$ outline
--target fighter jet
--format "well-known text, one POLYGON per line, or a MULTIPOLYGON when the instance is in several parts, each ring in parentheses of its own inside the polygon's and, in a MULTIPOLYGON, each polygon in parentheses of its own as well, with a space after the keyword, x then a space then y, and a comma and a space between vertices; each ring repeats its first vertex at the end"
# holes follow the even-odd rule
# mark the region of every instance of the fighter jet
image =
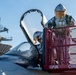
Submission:
MULTIPOLYGON (((12 41, 12 37, 4 37, 0 35, 0 55, 2 55, 9 51, 12 46, 11 45, 2 43, 2 41, 12 41)), ((8 34, 8 28, 5 27, 0 24, 0 33, 7 32, 8 34)), ((0 21, 1 21, 1 20, 0 19, 0 21)))
MULTIPOLYGON (((47 20, 45 16, 40 10, 36 9, 31 9, 27 11, 21 16, 20 21, 20 26, 27 40, 26 41, 21 43, 17 46, 3 55, 1 57, 0 55, 0 60, 6 61, 10 61, 21 66, 25 67, 26 68, 30 66, 35 67, 40 67, 41 65, 41 61, 39 61, 40 57, 39 59, 39 51, 37 47, 34 43, 33 38, 32 40, 33 36, 32 38, 30 34, 32 33, 28 33, 30 32, 29 26, 28 28, 28 25, 26 25, 24 21, 26 20, 27 13, 29 16, 29 14, 34 13, 33 15, 35 15, 35 12, 37 17, 39 17, 37 16, 41 17, 41 19, 40 23, 43 30, 45 23, 46 25, 47 20), (34 50, 34 52, 32 52, 32 51, 32 46, 34 50)), ((35 26, 33 27, 31 24, 31 27, 35 28, 36 27, 37 27, 37 29, 38 31, 38 27, 36 26, 35 26)), ((35 30, 35 31, 30 31, 33 32, 32 34, 36 31, 36 28, 35 30)), ((29 22, 31 23, 30 20, 29 22)), ((30 23, 29 25, 30 27, 30 23)), ((5 39, 4 37, 3 39, 5 39)))
MULTIPOLYGON (((38 30, 41 30, 42 27, 42 31, 46 23, 47 23, 47 20, 46 17, 44 15, 40 10, 37 9, 32 9, 25 12, 21 17, 20 19, 20 26, 26 38, 26 41, 25 42, 23 42, 16 46, 15 48, 12 49, 12 50, 10 50, 8 52, 3 55, 0 56, 0 61, 2 61, 2 62, 5 61, 6 62, 6 61, 9 61, 18 65, 19 65, 25 68, 25 69, 38 70, 40 72, 40 71, 47 71, 47 67, 45 66, 46 70, 44 70, 43 66, 44 66, 44 62, 43 62, 44 57, 43 57, 43 59, 40 58, 40 54, 39 54, 39 51, 37 47, 38 44, 35 44, 33 40, 33 36, 30 36, 33 35, 34 32, 38 30), (33 15, 33 17, 35 16, 35 17, 37 17, 37 18, 35 18, 33 23, 33 19, 31 19, 31 17, 28 18, 28 13, 31 16, 30 14, 32 13, 34 13, 34 14, 32 14, 33 15), (35 21, 38 18, 39 19, 39 23, 37 21, 38 21, 38 20, 37 21, 35 21), (37 22, 37 23, 35 23, 35 25, 31 25, 34 24, 34 22, 37 22), (38 17, 39 15, 37 15, 37 14, 40 14, 40 17, 38 17), (35 13, 34 12, 36 12, 37 14, 35 15, 35 13), (37 25, 40 25, 41 27, 38 26, 37 25), (41 17, 41 20, 40 20, 40 17, 41 17), (25 23, 27 23, 26 25, 25 23), (27 25, 27 24, 29 24, 27 25), (35 26, 33 27, 33 26, 35 26), (28 18, 28 19, 27 18, 28 18), (36 27, 37 27, 37 28, 36 27), (39 27, 39 28, 38 27, 39 27)), ((61 73, 63 71, 64 72, 67 73, 70 72, 71 73, 72 72, 72 73, 75 72, 76 73, 76 70, 73 71, 73 72, 69 69, 67 71, 66 69, 62 69, 62 71, 61 71, 61 68, 63 68, 63 67, 61 67, 59 68, 57 63, 55 65, 51 65, 49 64, 49 69, 52 69, 50 71, 52 70, 52 72, 51 73, 61 73), (70 71, 69 70, 70 70, 70 71)), ((75 68, 75 65, 73 64, 73 66, 69 65, 69 67, 71 67, 71 68, 74 67, 75 68)), ((48 56, 49 58, 48 53, 46 57, 48 56)), ((47 63, 48 63, 48 60, 46 59, 47 60, 47 63)), ((45 61, 46 64, 46 61, 45 61)), ((64 65, 61 65, 64 66, 64 65)), ((38 72, 35 72, 38 73, 38 72)), ((48 71, 49 72, 49 70, 48 71)), ((42 75, 40 74, 40 75, 42 75)), ((51 32, 51 31, 50 31, 51 32)), ((74 44, 75 45, 75 44, 74 44)), ((51 52, 50 52, 51 53, 51 52)), ((44 55, 43 55, 44 56, 44 55)), ((50 61, 50 60, 49 60, 50 61)), ((48 64, 47 64, 48 65, 48 64)), ((44 73, 43 73, 44 74, 44 73)), ((39 74, 38 74, 39 75, 39 74)), ((46 74, 45 75, 46 75, 46 74)))

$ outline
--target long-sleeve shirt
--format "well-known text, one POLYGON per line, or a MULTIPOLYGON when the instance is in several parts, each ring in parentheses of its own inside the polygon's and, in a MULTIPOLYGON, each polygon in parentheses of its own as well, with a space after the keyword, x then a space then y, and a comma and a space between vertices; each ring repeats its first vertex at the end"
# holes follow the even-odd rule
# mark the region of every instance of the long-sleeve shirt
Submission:
POLYGON ((63 27, 73 24, 71 23, 75 24, 75 21, 73 17, 68 15, 64 16, 66 17, 60 19, 55 17, 55 16, 48 21, 45 26, 45 28, 51 27, 52 28, 56 28, 63 27))

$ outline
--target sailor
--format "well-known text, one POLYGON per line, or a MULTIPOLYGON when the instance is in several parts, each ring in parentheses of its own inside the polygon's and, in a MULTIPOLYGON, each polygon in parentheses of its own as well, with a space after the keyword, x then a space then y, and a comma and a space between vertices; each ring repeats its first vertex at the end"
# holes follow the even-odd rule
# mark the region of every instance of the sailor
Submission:
POLYGON ((36 45, 37 41, 39 44, 38 43, 37 47, 39 51, 39 54, 42 54, 42 46, 41 48, 42 43, 42 39, 43 33, 41 31, 37 31, 33 34, 33 38, 36 45))
POLYGON ((60 4, 56 6, 55 11, 55 16, 49 20, 45 26, 45 27, 49 27, 56 28, 68 26, 74 26, 75 21, 73 17, 69 15, 66 14, 66 8, 61 4, 60 4))
POLYGON ((33 37, 34 43, 38 50, 38 52, 35 47, 32 46, 30 47, 31 55, 29 59, 31 59, 31 60, 30 64, 31 62, 33 66, 39 66, 40 68, 41 64, 42 54, 42 37, 43 33, 40 31, 36 31, 33 35, 33 37))
MULTIPOLYGON (((69 28, 68 28, 69 26, 74 26, 75 22, 74 18, 72 16, 66 14, 66 8, 62 4, 59 4, 56 6, 56 8, 55 8, 55 16, 50 19, 49 21, 46 23, 45 28, 61 28, 64 27, 64 29, 57 29, 56 31, 54 31, 55 32, 55 35, 54 37, 56 42, 55 42, 57 46, 59 44, 59 41, 61 41, 61 44, 65 45, 65 40, 66 40, 66 44, 70 44, 70 38, 69 38, 70 34, 69 33, 70 31, 69 31, 69 28), (66 39, 64 40, 65 31, 67 35, 66 35, 66 39), (66 26, 67 28, 65 28, 66 26), (67 31, 67 32, 66 31, 67 31)), ((63 47, 63 50, 59 50, 59 48, 56 48, 57 55, 58 59, 57 58, 59 64, 61 64, 65 62, 63 61, 65 59, 65 56, 63 55, 64 53, 63 52, 65 51, 65 48, 63 47)), ((66 48, 67 49, 67 54, 68 54, 68 56, 69 56, 69 53, 68 53, 69 51, 68 51, 68 48, 66 48)), ((67 57, 66 59, 70 59, 70 57, 67 57)), ((69 60, 66 60, 69 61, 69 60)), ((61 48, 62 49, 62 48, 61 48)))

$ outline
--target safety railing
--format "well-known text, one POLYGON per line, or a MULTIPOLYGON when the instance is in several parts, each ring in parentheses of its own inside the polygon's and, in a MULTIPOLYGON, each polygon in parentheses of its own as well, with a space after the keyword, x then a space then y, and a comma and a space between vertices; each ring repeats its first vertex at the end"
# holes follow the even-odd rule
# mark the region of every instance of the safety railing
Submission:
POLYGON ((46 28, 44 29, 43 40, 43 70, 51 71, 53 73, 69 73, 67 72, 72 73, 76 73, 76 35, 75 37, 76 33, 75 35, 76 27, 76 26, 72 26, 70 27, 65 27, 53 29, 46 28))

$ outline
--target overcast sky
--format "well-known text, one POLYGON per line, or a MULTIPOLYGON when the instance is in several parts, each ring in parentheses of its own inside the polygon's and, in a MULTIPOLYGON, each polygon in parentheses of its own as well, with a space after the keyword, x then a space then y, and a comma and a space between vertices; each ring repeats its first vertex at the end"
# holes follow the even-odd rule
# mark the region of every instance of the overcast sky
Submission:
POLYGON ((13 37, 13 41, 9 42, 5 42, 11 44, 13 47, 26 40, 24 35, 19 25, 20 25, 20 21, 19 23, 21 15, 26 11, 30 9, 38 9, 42 11, 45 15, 48 20, 54 16, 54 10, 57 5, 61 3, 62 4, 66 7, 67 11, 67 14, 72 15, 76 20, 76 10, 75 12, 76 8, 76 0, 0 0, 0 11, 1 23, 3 26, 8 28, 9 29, 9 33, 3 32, 4 33, 0 33, 2 35, 0 36, 11 37, 12 36, 13 37))

